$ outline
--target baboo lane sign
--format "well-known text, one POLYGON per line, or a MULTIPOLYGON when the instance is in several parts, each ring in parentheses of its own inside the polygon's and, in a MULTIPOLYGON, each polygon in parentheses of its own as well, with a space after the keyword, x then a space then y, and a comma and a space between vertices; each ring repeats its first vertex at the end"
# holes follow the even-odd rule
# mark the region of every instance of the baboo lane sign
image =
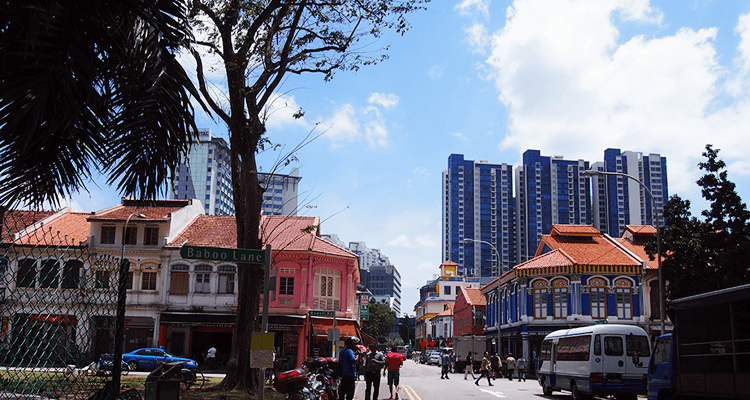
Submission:
POLYGON ((212 247, 186 246, 182 246, 180 252, 181 257, 187 259, 194 259, 214 261, 230 261, 235 262, 261 264, 265 263, 265 250, 236 249, 232 249, 212 247))

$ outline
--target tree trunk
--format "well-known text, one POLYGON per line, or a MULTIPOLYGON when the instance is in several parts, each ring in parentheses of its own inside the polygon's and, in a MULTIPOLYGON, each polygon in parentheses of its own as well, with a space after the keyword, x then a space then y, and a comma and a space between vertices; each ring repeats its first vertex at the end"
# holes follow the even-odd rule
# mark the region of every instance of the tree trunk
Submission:
MULTIPOLYGON (((262 200, 262 190, 259 183, 255 154, 260 139, 265 131, 265 127, 258 117, 258 110, 249 110, 247 119, 241 89, 244 88, 243 68, 227 69, 228 85, 230 97, 231 121, 228 125, 230 140, 230 152, 232 160, 232 181, 235 206, 237 230, 237 248, 261 250, 262 243, 259 235, 262 200)), ((238 289, 236 317, 230 357, 226 367, 226 376, 220 386, 227 389, 240 389, 255 388, 257 384, 257 369, 250 368, 250 346, 252 333, 258 332, 258 317, 260 301, 260 291, 263 280, 263 265, 253 264, 239 264, 237 273, 238 279, 238 289)))

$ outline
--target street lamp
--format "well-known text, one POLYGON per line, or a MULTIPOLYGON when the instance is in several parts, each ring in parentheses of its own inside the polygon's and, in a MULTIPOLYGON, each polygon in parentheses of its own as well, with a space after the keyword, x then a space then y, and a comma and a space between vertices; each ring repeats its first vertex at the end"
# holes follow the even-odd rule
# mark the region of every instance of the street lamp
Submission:
MULTIPOLYGON (((501 261, 499 253, 495 246, 493 245, 489 242, 481 240, 477 240, 469 238, 464 238, 464 243, 469 243, 473 242, 477 243, 486 244, 490 246, 493 250, 494 251, 497 258, 497 266, 498 276, 502 275, 500 265, 500 261, 501 261)), ((476 267, 475 269, 475 275, 476 273, 476 267)))
POLYGON ((497 340, 496 345, 498 354, 502 353, 501 352, 501 324, 501 320, 502 311, 501 313, 500 290, 500 285, 499 278, 502 274, 500 266, 500 256, 498 251, 495 246, 490 243, 485 241, 472 239, 468 238, 464 238, 464 243, 470 243, 474 242, 479 243, 483 243, 489 245, 494 251, 496 255, 497 259, 498 282, 496 290, 497 294, 497 316, 496 320, 497 328, 497 340))
POLYGON ((659 211, 654 197, 651 191, 645 184, 635 177, 624 173, 592 170, 586 170, 581 173, 582 177, 592 177, 602 175, 609 175, 626 177, 638 183, 645 191, 651 199, 656 222, 655 223, 656 230, 657 250, 658 281, 659 285, 659 293, 660 323, 661 334, 665 335, 665 321, 664 284, 661 262, 661 245, 659 224, 660 218, 659 211))
POLYGON ((115 339, 114 344, 119 347, 114 349, 113 359, 112 382, 112 387, 115 391, 115 395, 119 391, 120 383, 120 376, 122 356, 122 344, 124 336, 124 328, 126 301, 126 288, 129 263, 126 263, 124 251, 126 242, 125 237, 130 219, 134 216, 138 218, 145 219, 146 215, 139 213, 132 213, 127 218, 124 225, 122 240, 121 255, 118 273, 118 298, 116 314, 115 339))

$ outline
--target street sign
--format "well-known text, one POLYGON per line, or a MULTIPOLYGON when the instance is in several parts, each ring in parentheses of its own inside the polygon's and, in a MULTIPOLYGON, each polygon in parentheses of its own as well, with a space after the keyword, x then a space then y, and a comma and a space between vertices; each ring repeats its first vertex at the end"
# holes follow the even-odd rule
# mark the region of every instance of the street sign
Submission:
POLYGON ((329 328, 327 337, 330 342, 335 342, 339 341, 340 335, 340 330, 337 328, 329 328))
POLYGON ((309 313, 310 316, 334 316, 334 311, 320 310, 310 310, 309 313))
POLYGON ((188 246, 182 246, 180 252, 181 257, 185 259, 194 259, 214 261, 231 261, 235 262, 261 264, 265 263, 265 250, 233 249, 210 247, 188 246))

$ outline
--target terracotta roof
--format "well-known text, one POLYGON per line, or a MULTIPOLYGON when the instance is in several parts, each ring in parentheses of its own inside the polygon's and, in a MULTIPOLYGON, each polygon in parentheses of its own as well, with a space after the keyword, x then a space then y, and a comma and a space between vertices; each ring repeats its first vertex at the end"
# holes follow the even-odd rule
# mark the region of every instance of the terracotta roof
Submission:
POLYGON ((0 238, 2 242, 7 243, 11 241, 10 235, 14 234, 37 222, 54 214, 52 211, 36 211, 14 210, 9 210, 4 213, 3 219, 4 217, 3 223, 0 227, 0 238))
POLYGON ((433 318, 441 316, 452 316, 453 314, 453 304, 449 304, 449 306, 442 312, 438 314, 434 317, 433 318))
POLYGON ((217 216, 201 215, 196 218, 174 239, 165 247, 170 248, 178 248, 185 244, 196 246, 227 248, 237 248, 236 221, 235 216, 217 216))
POLYGON ((626 225, 625 228, 626 231, 629 231, 635 234, 655 234, 657 233, 656 228, 650 225, 626 225))
MULTIPOLYGON (((358 256, 327 241, 318 236, 319 217, 281 216, 268 216, 264 215, 261 219, 261 235, 264 243, 271 245, 273 251, 310 251, 322 254, 358 259, 358 256)), ((201 215, 192 222, 173 240, 165 247, 170 248, 178 248, 185 244, 210 247, 237 248, 236 221, 235 216, 219 216, 201 215)))
POLYGON ((652 261, 647 253, 646 253, 644 245, 635 244, 623 238, 615 238, 615 240, 624 247, 633 253, 642 260, 647 262, 647 267, 654 270, 658 269, 658 262, 655 256, 652 261))
POLYGON ((89 221, 125 221, 131 214, 142 214, 146 216, 145 220, 139 218, 140 221, 149 222, 169 221, 172 218, 170 214, 190 205, 190 200, 157 200, 146 202, 142 202, 126 199, 122 199, 123 204, 106 209, 90 215, 89 221))
POLYGON ((469 288, 461 287, 461 291, 466 299, 467 304, 472 305, 478 306, 482 306, 486 305, 486 298, 482 294, 480 288, 469 288))
POLYGON ((447 260, 440 265, 447 265, 458 266, 459 264, 450 260, 447 260))
POLYGON ((599 231, 591 225, 552 225, 552 235, 556 234, 560 235, 569 236, 598 236, 602 234, 599 231))
POLYGON ((87 244, 87 240, 90 233, 90 225, 87 219, 90 213, 74 213, 65 209, 55 214, 50 215, 35 225, 33 224, 29 225, 25 231, 19 231, 20 235, 13 243, 17 245, 34 246, 40 245, 55 246, 82 246, 87 244))
POLYGON ((640 265, 638 261, 625 252, 611 240, 598 232, 591 226, 573 226, 569 229, 556 229, 564 225, 554 225, 552 234, 542 236, 535 257, 544 254, 541 252, 558 249, 563 250, 577 265, 621 265, 625 266, 640 265), (598 235, 583 234, 583 232, 591 232, 592 228, 598 235), (581 235, 568 234, 568 232, 581 232, 581 235), (560 232, 566 232, 564 235, 554 234, 560 232))
POLYGON ((562 250, 560 249, 556 249, 549 252, 531 259, 513 268, 516 269, 526 269, 561 266, 568 266, 575 265, 575 261, 562 250))

